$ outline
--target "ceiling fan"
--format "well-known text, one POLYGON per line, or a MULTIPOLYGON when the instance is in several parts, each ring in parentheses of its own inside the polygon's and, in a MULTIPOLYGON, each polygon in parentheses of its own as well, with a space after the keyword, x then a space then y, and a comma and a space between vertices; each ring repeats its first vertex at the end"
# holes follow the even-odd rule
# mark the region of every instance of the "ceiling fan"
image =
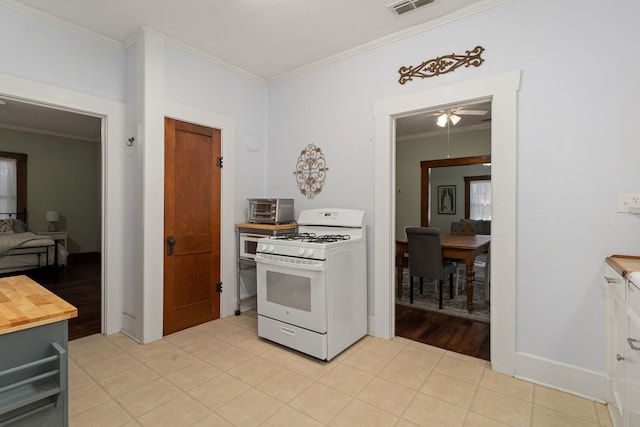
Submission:
POLYGON ((456 125, 460 120, 462 115, 486 115, 488 111, 484 110, 470 110, 465 109, 463 107, 446 110, 441 110, 431 115, 438 116, 436 124, 441 127, 445 127, 449 122, 453 125, 456 125))

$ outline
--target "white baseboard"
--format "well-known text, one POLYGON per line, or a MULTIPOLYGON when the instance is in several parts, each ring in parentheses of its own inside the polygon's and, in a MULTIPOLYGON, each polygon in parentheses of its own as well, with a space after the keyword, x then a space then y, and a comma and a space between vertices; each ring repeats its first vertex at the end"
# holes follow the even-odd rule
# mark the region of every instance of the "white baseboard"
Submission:
MULTIPOLYGON (((562 363, 522 353, 515 353, 515 377, 536 384, 602 403, 607 403, 607 378, 606 373, 593 371, 562 363)), ((377 336, 375 332, 375 316, 368 315, 368 335, 377 336)))
POLYGON ((578 396, 603 403, 606 403, 606 394, 607 380, 606 373, 593 371, 562 363, 522 353, 516 353, 516 377, 527 381, 578 396))
POLYGON ((367 327, 368 335, 375 336, 375 316, 369 315, 367 317, 367 327))

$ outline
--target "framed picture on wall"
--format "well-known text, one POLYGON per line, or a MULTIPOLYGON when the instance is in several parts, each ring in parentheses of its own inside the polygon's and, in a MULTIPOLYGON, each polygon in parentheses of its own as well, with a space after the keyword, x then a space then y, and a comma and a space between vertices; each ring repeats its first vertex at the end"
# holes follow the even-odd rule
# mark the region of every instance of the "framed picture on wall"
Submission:
POLYGON ((438 214, 456 214, 456 185, 446 185, 437 187, 438 193, 438 214))

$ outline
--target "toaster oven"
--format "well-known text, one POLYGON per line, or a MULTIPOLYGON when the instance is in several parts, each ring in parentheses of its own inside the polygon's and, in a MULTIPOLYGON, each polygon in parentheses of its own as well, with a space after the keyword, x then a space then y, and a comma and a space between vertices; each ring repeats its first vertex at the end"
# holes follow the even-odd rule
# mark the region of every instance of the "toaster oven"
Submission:
POLYGON ((269 198, 262 199, 249 199, 248 222, 253 223, 276 224, 289 223, 294 221, 294 204, 293 199, 269 198))

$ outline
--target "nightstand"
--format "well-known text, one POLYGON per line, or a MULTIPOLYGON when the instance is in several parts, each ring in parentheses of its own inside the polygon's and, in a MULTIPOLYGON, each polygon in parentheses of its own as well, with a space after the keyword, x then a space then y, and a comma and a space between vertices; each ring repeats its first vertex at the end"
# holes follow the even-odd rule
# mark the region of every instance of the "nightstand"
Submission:
POLYGON ((39 232, 34 232, 34 234, 42 235, 50 237, 52 239, 61 243, 66 250, 67 246, 67 232, 65 231, 57 231, 53 232, 47 231, 43 231, 39 232))

